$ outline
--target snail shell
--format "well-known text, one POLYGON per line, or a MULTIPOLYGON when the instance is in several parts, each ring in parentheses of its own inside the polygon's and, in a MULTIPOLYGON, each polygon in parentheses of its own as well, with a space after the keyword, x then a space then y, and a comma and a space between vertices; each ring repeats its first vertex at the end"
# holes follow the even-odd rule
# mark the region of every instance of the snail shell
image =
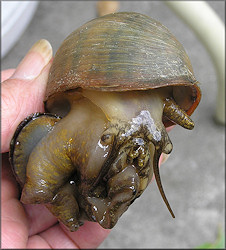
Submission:
POLYGON ((138 13, 128 12, 122 12, 108 15, 92 20, 70 34, 63 42, 56 54, 50 70, 45 97, 45 111, 52 114, 37 114, 31 115, 20 124, 11 142, 10 153, 10 160, 15 174, 23 190, 21 200, 25 203, 44 203, 50 211, 72 231, 77 230, 84 220, 97 221, 103 228, 112 228, 134 200, 140 196, 150 182, 154 173, 160 192, 170 212, 174 216, 161 185, 158 164, 161 153, 169 154, 172 150, 172 145, 165 128, 173 124, 178 124, 187 129, 192 129, 194 124, 190 117, 200 101, 201 93, 198 83, 194 76, 191 64, 183 47, 169 31, 166 27, 150 17, 138 13))
POLYGON ((197 80, 195 79, 190 61, 183 47, 171 33, 168 29, 159 22, 143 14, 128 12, 119 13, 111 14, 92 20, 70 34, 64 41, 56 53, 50 72, 45 99, 46 100, 60 92, 78 88, 89 89, 101 91, 115 91, 144 90, 170 86, 182 86, 182 88, 174 88, 174 97, 178 105, 190 115, 191 115, 199 103, 201 95, 197 80))

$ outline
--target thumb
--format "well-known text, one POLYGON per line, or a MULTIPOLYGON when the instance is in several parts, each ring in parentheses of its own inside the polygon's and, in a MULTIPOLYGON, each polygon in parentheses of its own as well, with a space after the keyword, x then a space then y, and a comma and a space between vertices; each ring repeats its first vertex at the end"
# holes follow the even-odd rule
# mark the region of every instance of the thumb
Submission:
POLYGON ((2 83, 1 93, 2 103, 2 111, 1 134, 1 152, 7 152, 9 149, 10 141, 17 127, 22 120, 32 113, 37 112, 41 112, 44 110, 43 106, 43 102, 49 70, 51 65, 52 52, 52 48, 50 44, 47 40, 42 39, 34 44, 22 61, 20 63, 11 77, 2 83))

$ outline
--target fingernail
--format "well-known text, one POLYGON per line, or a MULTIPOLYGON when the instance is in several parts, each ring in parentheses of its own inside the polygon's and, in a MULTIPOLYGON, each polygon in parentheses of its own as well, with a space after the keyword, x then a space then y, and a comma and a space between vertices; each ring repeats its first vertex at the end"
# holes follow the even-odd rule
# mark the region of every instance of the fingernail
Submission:
POLYGON ((41 39, 34 44, 20 63, 16 69, 14 74, 12 75, 11 79, 23 79, 30 80, 36 78, 41 72, 44 67, 48 64, 52 57, 52 48, 50 44, 47 40, 43 39, 41 39))

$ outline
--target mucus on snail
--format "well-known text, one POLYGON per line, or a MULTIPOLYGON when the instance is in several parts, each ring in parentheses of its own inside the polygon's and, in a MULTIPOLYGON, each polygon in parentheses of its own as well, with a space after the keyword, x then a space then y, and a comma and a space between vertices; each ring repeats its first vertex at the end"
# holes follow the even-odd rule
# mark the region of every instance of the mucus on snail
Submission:
POLYGON ((135 12, 120 12, 93 19, 70 34, 63 42, 56 54, 51 67, 44 101, 46 113, 37 113, 29 115, 18 127, 10 144, 10 160, 15 175, 22 188, 21 201, 26 204, 43 204, 63 223, 72 231, 76 231, 86 220, 98 222, 103 228, 112 228, 134 200, 140 196, 146 188, 154 175, 161 194, 172 216, 175 217, 163 191, 160 179, 158 164, 161 153, 169 154, 172 150, 172 144, 165 128, 177 123, 187 129, 193 129, 195 123, 189 118, 199 103, 201 95, 198 81, 195 79, 190 61, 183 47, 169 31, 166 27, 150 17, 135 12))

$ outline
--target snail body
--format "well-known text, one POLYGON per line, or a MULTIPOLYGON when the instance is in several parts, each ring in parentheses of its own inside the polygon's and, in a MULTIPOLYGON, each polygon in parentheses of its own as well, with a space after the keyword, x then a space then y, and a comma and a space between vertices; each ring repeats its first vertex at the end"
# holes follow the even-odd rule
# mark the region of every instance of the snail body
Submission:
POLYGON ((10 157, 14 172, 22 188, 21 202, 34 204, 41 203, 46 205, 50 211, 72 231, 76 230, 82 225, 84 220, 97 221, 103 228, 112 228, 134 200, 140 196, 149 184, 154 174, 161 194, 170 212, 174 216, 163 190, 159 175, 158 164, 161 153, 169 154, 172 150, 172 144, 165 128, 174 124, 178 124, 188 129, 192 129, 194 124, 190 117, 200 101, 201 93, 196 80, 188 57, 182 46, 165 27, 158 22, 141 14, 130 12, 121 12, 107 15, 90 21, 69 35, 64 41, 57 52, 50 70, 45 99, 45 114, 33 114, 20 124, 11 142, 10 157))

